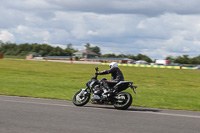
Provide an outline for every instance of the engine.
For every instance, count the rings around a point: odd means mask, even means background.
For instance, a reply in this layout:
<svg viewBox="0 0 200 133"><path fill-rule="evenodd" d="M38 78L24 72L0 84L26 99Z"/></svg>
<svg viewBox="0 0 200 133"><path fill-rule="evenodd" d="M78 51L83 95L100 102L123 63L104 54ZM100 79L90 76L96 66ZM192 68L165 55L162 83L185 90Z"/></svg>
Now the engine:
<svg viewBox="0 0 200 133"><path fill-rule="evenodd" d="M96 85L93 89L95 95L101 95L99 94L103 93L103 91L100 87L99 85Z"/></svg>

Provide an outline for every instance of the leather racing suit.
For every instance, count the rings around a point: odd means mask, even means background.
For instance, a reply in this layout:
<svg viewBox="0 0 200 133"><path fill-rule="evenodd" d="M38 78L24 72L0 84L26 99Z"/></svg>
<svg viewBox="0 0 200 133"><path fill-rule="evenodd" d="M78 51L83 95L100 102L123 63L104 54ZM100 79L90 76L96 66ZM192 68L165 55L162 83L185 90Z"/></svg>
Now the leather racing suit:
<svg viewBox="0 0 200 133"><path fill-rule="evenodd" d="M108 80L103 83L104 87L108 90L112 89L110 88L115 89L112 87L118 83L118 82L123 81L124 81L124 77L122 72L121 71L118 67L114 67L108 70L105 70L98 73L96 74L100 75L111 74L112 78L111 80ZM114 91L116 90L111 90Z"/></svg>

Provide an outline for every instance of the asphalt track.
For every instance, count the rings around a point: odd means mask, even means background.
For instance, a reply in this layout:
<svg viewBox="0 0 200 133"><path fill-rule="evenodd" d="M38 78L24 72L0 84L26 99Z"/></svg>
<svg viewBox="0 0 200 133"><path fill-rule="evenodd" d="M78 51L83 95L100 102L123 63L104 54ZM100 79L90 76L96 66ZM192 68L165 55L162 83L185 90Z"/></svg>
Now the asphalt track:
<svg viewBox="0 0 200 133"><path fill-rule="evenodd" d="M111 105L95 105L90 103L83 107L77 107L73 105L71 101L58 100L54 100L34 98L21 97L5 96L0 95L0 133L200 133L200 112L190 111L170 110L150 108L135 107L131 107L125 111L117 110Z"/></svg>

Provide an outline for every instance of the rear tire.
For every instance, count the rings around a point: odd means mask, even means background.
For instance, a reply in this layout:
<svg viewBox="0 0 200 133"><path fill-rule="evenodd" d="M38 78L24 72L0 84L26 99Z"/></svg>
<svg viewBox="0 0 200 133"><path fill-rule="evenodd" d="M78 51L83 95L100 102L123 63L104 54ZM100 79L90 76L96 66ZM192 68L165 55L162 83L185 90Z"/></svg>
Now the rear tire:
<svg viewBox="0 0 200 133"><path fill-rule="evenodd" d="M123 98L123 102L122 100L118 100L114 103L114 107L117 109L122 110L124 110L130 107L132 103L132 97L130 93L126 92L120 92L116 95L119 97Z"/></svg>
<svg viewBox="0 0 200 133"><path fill-rule="evenodd" d="M81 90L79 90L79 91L75 93L72 100L74 105L79 106L83 106L89 102L90 98L90 94L88 94L88 93L83 95L79 94L83 91Z"/></svg>

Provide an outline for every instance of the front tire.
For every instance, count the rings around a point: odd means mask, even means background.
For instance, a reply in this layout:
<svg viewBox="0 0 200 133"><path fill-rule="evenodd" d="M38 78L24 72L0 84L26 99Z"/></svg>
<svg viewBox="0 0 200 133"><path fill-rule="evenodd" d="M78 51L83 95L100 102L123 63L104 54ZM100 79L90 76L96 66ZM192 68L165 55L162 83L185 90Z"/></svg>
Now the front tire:
<svg viewBox="0 0 200 133"><path fill-rule="evenodd" d="M88 94L84 94L82 90L79 90L79 91L75 93L72 100L74 105L79 106L83 106L89 102L90 98L90 94L86 93Z"/></svg>
<svg viewBox="0 0 200 133"><path fill-rule="evenodd" d="M130 107L132 103L132 97L130 93L126 92L120 92L116 95L121 99L119 101L119 99L114 103L114 107L117 109L124 110Z"/></svg>

